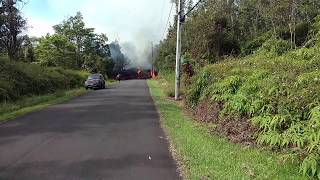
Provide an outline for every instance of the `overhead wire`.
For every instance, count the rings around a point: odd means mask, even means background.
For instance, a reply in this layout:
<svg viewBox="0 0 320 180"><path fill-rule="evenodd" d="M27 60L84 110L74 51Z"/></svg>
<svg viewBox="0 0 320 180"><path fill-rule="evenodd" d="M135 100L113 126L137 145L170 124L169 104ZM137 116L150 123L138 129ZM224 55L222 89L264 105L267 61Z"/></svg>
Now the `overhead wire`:
<svg viewBox="0 0 320 180"><path fill-rule="evenodd" d="M164 9L166 0L162 0L161 13L161 17L160 15L159 22L160 22L158 26L158 29L162 28L161 27L161 23L163 19L164 13Z"/></svg>
<svg viewBox="0 0 320 180"><path fill-rule="evenodd" d="M162 38L163 40L166 33L170 20L174 4L173 2L172 5L173 6L171 6L168 18L165 29L164 30ZM184 14L184 16L188 16L200 3L204 0L200 0L189 10L188 11L188 12ZM187 1L189 2L191 0Z"/></svg>
<svg viewBox="0 0 320 180"><path fill-rule="evenodd" d="M188 16L200 3L204 0L199 0L186 14L185 12L185 16Z"/></svg>
<svg viewBox="0 0 320 180"><path fill-rule="evenodd" d="M174 4L175 3L172 3L169 14L165 28L163 34L162 38L163 40L166 33L170 20L173 8Z"/></svg>

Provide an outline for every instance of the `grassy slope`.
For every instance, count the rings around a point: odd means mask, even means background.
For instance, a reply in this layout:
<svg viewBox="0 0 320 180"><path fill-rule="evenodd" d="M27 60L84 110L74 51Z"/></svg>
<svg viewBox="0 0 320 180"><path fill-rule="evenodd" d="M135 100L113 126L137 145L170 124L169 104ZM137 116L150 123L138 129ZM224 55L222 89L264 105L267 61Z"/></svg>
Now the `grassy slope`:
<svg viewBox="0 0 320 180"><path fill-rule="evenodd" d="M40 66L36 64L32 64L20 62L12 62L8 60L0 58L0 102L11 101L16 101L21 99L21 97L27 96L40 95L44 95L62 90L71 89L82 87L85 80L88 77L89 73L82 71L73 70L69 70L61 68L55 68Z"/></svg>
<svg viewBox="0 0 320 180"><path fill-rule="evenodd" d="M4 122L15 118L22 115L42 109L51 105L58 104L69 100L75 97L80 96L86 93L86 90L82 88L78 89L70 90L66 91L62 91L55 93L46 95L29 97L15 102L13 103L4 103L0 104L0 122Z"/></svg>
<svg viewBox="0 0 320 180"><path fill-rule="evenodd" d="M148 83L152 94L159 109L161 116L163 125L171 141L171 143L183 170L184 177L187 179L198 179L207 177L210 179L251 179L255 178L260 179L305 179L299 175L299 166L287 163L283 164L279 155L274 154L253 148L250 148L230 143L223 139L210 134L208 128L200 125L184 115L182 108L175 103L165 98L165 94L159 83L155 81L149 81Z"/></svg>

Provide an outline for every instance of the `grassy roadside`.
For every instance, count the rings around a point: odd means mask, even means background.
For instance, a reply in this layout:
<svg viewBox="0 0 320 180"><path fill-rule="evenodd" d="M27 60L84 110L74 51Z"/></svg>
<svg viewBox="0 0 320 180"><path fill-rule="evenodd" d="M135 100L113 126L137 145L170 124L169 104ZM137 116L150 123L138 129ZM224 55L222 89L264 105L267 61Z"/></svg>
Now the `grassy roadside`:
<svg viewBox="0 0 320 180"><path fill-rule="evenodd" d="M254 148L246 147L241 145L233 144L224 139L210 134L208 128L205 127L195 122L190 118L184 115L183 108L176 104L176 103L165 98L165 94L160 84L156 81L148 81L151 93L160 112L162 124L171 141L171 145L182 170L182 173L185 179L300 179L307 179L302 177L298 165L287 162L283 162L283 158L279 155Z"/></svg>
<svg viewBox="0 0 320 180"><path fill-rule="evenodd" d="M86 93L86 91L83 87L78 89L71 90L65 91L61 91L51 94L39 96L35 96L22 99L13 103L1 103L0 106L0 122L4 122L26 114L32 112L43 109L44 108L52 105L61 103L82 95Z"/></svg>

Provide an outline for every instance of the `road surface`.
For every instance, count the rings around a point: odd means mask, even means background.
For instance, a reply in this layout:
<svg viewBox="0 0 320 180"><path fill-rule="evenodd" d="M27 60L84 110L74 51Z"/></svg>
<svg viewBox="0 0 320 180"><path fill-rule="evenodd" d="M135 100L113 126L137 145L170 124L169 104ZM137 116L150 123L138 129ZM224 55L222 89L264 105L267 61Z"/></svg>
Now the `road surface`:
<svg viewBox="0 0 320 180"><path fill-rule="evenodd" d="M91 92L84 96L63 104L50 107L40 111L32 113L0 125L0 180L54 180L96 180L115 179L120 180L124 179L133 180L161 180L180 179L176 169L176 165L168 149L168 144L159 122L159 118L145 81L134 80L122 82L108 89L104 90Z"/></svg>

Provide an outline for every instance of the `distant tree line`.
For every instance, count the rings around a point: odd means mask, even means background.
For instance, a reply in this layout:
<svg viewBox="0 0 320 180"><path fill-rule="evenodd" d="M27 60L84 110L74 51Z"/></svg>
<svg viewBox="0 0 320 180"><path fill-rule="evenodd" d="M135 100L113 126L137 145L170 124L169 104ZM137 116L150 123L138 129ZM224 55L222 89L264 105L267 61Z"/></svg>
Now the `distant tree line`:
<svg viewBox="0 0 320 180"><path fill-rule="evenodd" d="M183 26L182 43L182 47L184 56L194 60L194 64L199 67L222 60L227 56L243 56L251 54L270 38L280 39L286 41L289 48L293 49L300 46L308 45L308 41L312 38L311 26L314 22L316 16L319 15L320 5L320 0L203 0L195 10L186 17L186 21ZM166 39L159 44L157 53L156 64L159 69L168 70L172 70L175 65L175 60L176 22L170 28ZM194 3L190 0L185 6L185 12L191 9Z"/></svg>
<svg viewBox="0 0 320 180"><path fill-rule="evenodd" d="M95 28L87 28L82 15L79 11L75 16L71 16L53 27L54 31L52 35L48 34L42 38L29 37L23 34L27 29L27 24L26 20L21 13L20 7L26 3L22 0L0 0L0 52L8 57L12 61L21 61L39 64L43 66L56 67L62 67L68 69L83 69L93 73L102 73L111 76L114 70L115 65L119 65L118 60L112 59L107 34L95 34Z"/></svg>

